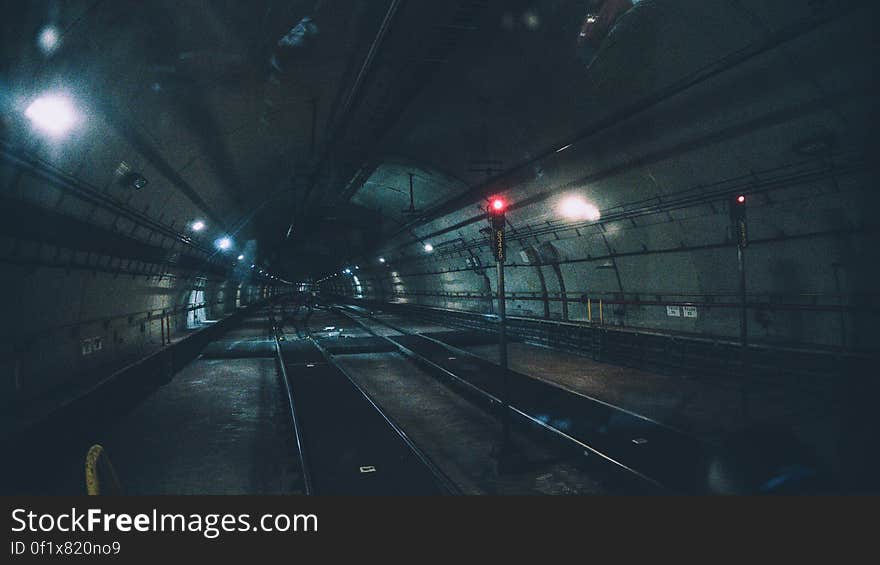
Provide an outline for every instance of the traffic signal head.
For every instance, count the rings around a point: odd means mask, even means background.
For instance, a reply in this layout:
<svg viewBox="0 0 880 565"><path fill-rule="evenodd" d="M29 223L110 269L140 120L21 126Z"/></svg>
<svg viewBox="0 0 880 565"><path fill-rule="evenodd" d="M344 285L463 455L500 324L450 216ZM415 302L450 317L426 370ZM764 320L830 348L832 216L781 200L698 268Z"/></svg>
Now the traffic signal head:
<svg viewBox="0 0 880 565"><path fill-rule="evenodd" d="M491 225L495 229L503 229L505 224L505 214L507 207L507 203L505 199L499 196L496 196L489 199L489 203L487 210Z"/></svg>
<svg viewBox="0 0 880 565"><path fill-rule="evenodd" d="M745 217L746 209L746 203L747 199L745 194L735 194L729 201L729 207L732 220L735 222Z"/></svg>

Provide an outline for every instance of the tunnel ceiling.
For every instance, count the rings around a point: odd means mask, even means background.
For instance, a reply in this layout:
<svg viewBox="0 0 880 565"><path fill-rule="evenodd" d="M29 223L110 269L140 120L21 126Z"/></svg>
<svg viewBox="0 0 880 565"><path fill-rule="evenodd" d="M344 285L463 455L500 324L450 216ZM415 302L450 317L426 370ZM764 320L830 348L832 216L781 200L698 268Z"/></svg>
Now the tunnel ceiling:
<svg viewBox="0 0 880 565"><path fill-rule="evenodd" d="M8 151L37 152L42 160L79 179L108 190L121 162L144 175L151 184L136 193L119 195L130 205L180 227L194 218L206 218L216 230L259 241L262 256L284 266L289 277L318 275L387 242L375 235L411 234L444 209L475 211L487 192L565 180L588 173L592 164L628 157L633 147L596 147L580 154L583 164L544 174L553 163L535 159L614 110L813 13L810 2L787 2L784 7L751 0L720 2L646 0L623 19L588 69L575 44L580 25L591 4L588 0L535 2L355 0L340 2L313 0L235 2L231 1L64 1L4 2L2 49L14 56L3 61L0 73L4 111L1 134ZM88 125L62 144L42 144L32 139L22 117L22 107L42 91L63 91L74 99L88 119ZM801 66L791 73L820 92L823 80ZM57 30L57 41L48 49L41 42L47 27ZM514 178L498 174L528 162ZM691 171L666 170L667 181ZM649 185L634 197L663 189ZM603 196L611 204L623 197Z"/></svg>

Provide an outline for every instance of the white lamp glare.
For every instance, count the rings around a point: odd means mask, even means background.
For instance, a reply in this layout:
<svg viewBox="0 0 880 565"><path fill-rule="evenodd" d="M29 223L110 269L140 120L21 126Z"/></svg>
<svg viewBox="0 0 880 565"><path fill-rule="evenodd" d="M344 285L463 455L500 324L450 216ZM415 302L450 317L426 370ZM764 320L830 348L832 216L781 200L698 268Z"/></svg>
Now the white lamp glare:
<svg viewBox="0 0 880 565"><path fill-rule="evenodd" d="M232 244L230 238L226 237L221 237L216 243L217 247L221 250L227 250L231 248Z"/></svg>
<svg viewBox="0 0 880 565"><path fill-rule="evenodd" d="M196 220L191 224L191 228L193 231L197 231L197 232L202 230L206 227L204 222L200 220Z"/></svg>
<svg viewBox="0 0 880 565"><path fill-rule="evenodd" d="M25 111L25 116L30 119L34 127L54 137L60 137L73 127L78 120L74 107L66 97L59 95L44 95L32 102Z"/></svg>
<svg viewBox="0 0 880 565"><path fill-rule="evenodd" d="M434 248L432 244L430 243L425 243L424 246L424 251L429 253L432 252L433 252Z"/></svg>
<svg viewBox="0 0 880 565"><path fill-rule="evenodd" d="M601 215L597 207L578 196L571 196L564 199L560 205L560 211L561 215L569 219L580 220L596 221L600 219Z"/></svg>

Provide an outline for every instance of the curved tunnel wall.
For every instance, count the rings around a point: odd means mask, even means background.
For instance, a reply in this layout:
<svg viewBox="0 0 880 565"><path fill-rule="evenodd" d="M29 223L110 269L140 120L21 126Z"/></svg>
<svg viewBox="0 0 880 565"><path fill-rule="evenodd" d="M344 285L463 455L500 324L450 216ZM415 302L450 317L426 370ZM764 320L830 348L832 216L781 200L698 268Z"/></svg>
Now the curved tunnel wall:
<svg viewBox="0 0 880 565"><path fill-rule="evenodd" d="M11 393L19 399L27 399L77 379L84 381L98 377L109 369L134 361L155 351L170 339L175 340L188 333L186 319L190 296L194 288L203 288L208 320L216 320L237 309L223 286L239 286L237 281L204 281L185 276L132 276L51 267L7 266L5 271L13 275L2 279L0 291L21 298L8 305L4 317L16 331L14 335L3 336L3 356L12 376ZM265 288L258 284L242 284L241 304L245 306L262 298Z"/></svg>
<svg viewBox="0 0 880 565"><path fill-rule="evenodd" d="M518 222L512 218L509 233L506 288L509 315L587 322L586 298L590 298L593 322L599 319L598 305L601 301L604 324L738 339L740 328L737 251L725 197L649 217L569 228L562 227L534 237L516 234ZM749 243L745 251L748 332L750 341L863 349L871 348L871 329L878 323L875 296L871 287L873 265L860 259L869 255L876 230L863 194L872 183L871 177L862 173L808 183L797 183L760 194L749 194L747 207ZM476 230L485 224L479 221L462 243L436 247L433 254L410 255L370 269L362 278L366 298L488 313L495 312L490 296L497 291L497 275L486 237ZM694 306L697 317L683 316L684 306ZM352 296L352 285L343 283L338 290Z"/></svg>
<svg viewBox="0 0 880 565"><path fill-rule="evenodd" d="M5 334L0 337L0 390L3 402L21 402L61 388L88 384L124 365L136 361L187 333L187 314L193 290L204 290L204 317L214 321L236 310L236 306L252 304L281 289L280 282L258 279L239 260L216 253L209 241L200 241L185 230L186 219L206 217L169 184L158 182L138 192L127 191L115 183L113 169L106 165L107 155L98 151L86 152L78 164L69 162L69 156L48 150L3 144L0 178L6 189L0 201L14 211L0 227L0 292L11 299L4 307ZM83 179L97 179L96 170L103 170L103 188ZM255 255L255 247L241 247L241 254ZM125 145L106 145L111 150L124 149Z"/></svg>
<svg viewBox="0 0 880 565"><path fill-rule="evenodd" d="M749 244L745 250L746 322L749 342L870 350L878 316L875 265L865 260L875 245L877 226L876 168L872 161L872 131L860 115L869 115L875 86L859 53L871 36L869 25L849 15L741 62L599 132L540 159L487 183L483 194L502 193L514 207L508 213L507 299L509 315L587 322L587 296L597 324L600 298L604 325L738 340L741 326L737 248L728 204L736 194L745 194ZM496 274L477 200L463 203L397 233L400 239L376 249L376 257L359 259L367 299L488 313L495 310ZM640 50L645 37L633 39L626 34L644 34L651 15L622 27L592 69L597 86L582 102L621 108L724 55L738 43L722 18L709 20L695 39L686 19L661 18L665 27L651 36L651 50ZM522 120L513 119L496 137L502 144L525 137L542 112L558 124L551 99ZM564 219L558 207L568 195L579 195L602 212L599 222ZM336 292L353 294L342 273L327 281ZM648 59L651 75L615 72ZM707 41L705 49L681 50L682 37L691 42ZM436 133L435 148L456 147ZM504 162L523 161L510 146ZM434 161L455 152L432 151ZM423 251L424 242L433 244L433 254Z"/></svg>

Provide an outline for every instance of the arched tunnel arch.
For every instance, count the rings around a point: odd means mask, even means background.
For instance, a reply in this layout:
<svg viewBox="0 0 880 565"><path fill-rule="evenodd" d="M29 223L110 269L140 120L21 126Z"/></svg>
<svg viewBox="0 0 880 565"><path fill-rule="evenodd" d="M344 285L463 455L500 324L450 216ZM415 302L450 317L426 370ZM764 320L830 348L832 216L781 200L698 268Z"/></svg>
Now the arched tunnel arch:
<svg viewBox="0 0 880 565"><path fill-rule="evenodd" d="M714 445L730 441L745 450L752 433L780 429L807 445L840 482L862 488L880 465L862 446L877 442L875 415L878 309L876 250L878 239L875 7L869 3L738 0L369 1L119 2L29 2L6 9L0 47L0 295L7 299L0 339L0 430L14 430L45 404L53 409L137 366L178 374L192 358L247 389L270 390L287 354L304 343L328 356L365 354L349 366L389 369L384 399L417 398L437 389L400 378L400 350L343 315L401 322L421 337L463 345L440 361L474 360L513 372L696 436ZM503 198L504 293L500 288L488 203ZM261 377L235 379L222 371L242 365ZM493 348L503 334L510 348Z"/></svg>

